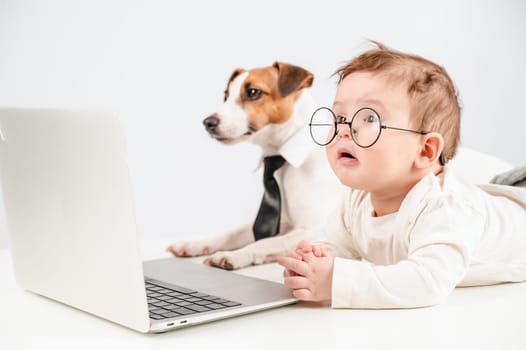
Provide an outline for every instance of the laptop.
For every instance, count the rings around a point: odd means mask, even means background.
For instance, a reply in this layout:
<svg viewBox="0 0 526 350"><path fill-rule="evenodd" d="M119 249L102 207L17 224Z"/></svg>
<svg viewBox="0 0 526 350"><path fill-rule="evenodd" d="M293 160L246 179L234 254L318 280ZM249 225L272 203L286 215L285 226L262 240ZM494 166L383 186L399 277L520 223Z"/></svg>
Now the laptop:
<svg viewBox="0 0 526 350"><path fill-rule="evenodd" d="M280 283L249 277L207 266L192 260L172 257L142 262L135 222L131 188L127 164L124 130L118 116L110 112L51 109L0 108L0 168L1 184L16 281L22 288L140 332L160 332L295 303L290 290Z"/></svg>

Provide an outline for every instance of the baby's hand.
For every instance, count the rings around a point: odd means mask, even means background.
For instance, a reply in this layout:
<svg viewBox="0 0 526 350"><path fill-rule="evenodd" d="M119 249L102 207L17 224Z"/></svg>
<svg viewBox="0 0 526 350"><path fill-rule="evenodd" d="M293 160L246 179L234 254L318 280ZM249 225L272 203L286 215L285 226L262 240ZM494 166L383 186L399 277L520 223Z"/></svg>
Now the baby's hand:
<svg viewBox="0 0 526 350"><path fill-rule="evenodd" d="M323 247L318 246L314 246L307 242L301 242L296 250L285 257L278 258L278 263L285 268L284 275L284 284L293 290L293 295L300 300L321 301L330 300L332 292L332 275L334 262L334 258L328 254ZM319 253L321 256L314 255Z"/></svg>
<svg viewBox="0 0 526 350"><path fill-rule="evenodd" d="M312 247L313 247L309 242L304 240L300 242L297 246L296 250L288 253L287 256L289 258L295 259L300 261L304 261L304 255L313 253ZM300 276L297 272L286 268L283 273L284 277L299 276Z"/></svg>
<svg viewBox="0 0 526 350"><path fill-rule="evenodd" d="M303 240L297 246L296 250L289 253L287 257L302 261L304 261L305 256L312 254L315 257L325 257L329 256L324 246L314 245L307 241ZM284 277L297 276L301 276L297 272L291 269L286 268L283 273Z"/></svg>

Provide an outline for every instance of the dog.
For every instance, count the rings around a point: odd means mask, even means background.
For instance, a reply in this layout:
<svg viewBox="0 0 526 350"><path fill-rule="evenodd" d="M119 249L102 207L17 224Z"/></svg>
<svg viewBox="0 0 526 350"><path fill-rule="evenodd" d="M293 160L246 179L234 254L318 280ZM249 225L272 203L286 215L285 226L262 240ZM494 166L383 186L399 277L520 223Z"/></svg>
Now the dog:
<svg viewBox="0 0 526 350"><path fill-rule="evenodd" d="M308 90L312 86L314 75L302 67L282 62L275 62L270 66L255 68L250 70L235 69L228 81L223 103L215 112L203 120L206 130L213 139L225 144L234 144L239 142L248 141L261 147L262 156L281 154L286 160L285 165L275 172L274 176L279 185L282 199L280 228L278 235L256 241L253 232L253 221L219 236L197 241L184 241L176 242L167 247L167 251L178 257L187 257L209 255L203 263L230 270L275 261L279 257L294 249L299 241L305 239L312 240L316 227L324 224L328 216L334 209L342 192L342 186L330 169L326 158L324 148L316 145L310 138L308 123L314 110L318 107Z"/></svg>

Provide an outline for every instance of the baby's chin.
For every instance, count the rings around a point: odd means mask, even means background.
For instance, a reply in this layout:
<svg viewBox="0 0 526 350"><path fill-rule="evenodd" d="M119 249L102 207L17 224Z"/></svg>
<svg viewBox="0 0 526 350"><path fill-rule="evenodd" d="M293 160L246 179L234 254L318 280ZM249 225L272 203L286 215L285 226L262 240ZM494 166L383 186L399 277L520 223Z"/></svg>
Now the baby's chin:
<svg viewBox="0 0 526 350"><path fill-rule="evenodd" d="M342 167L338 167L340 168L333 168L334 173L342 184L353 189L361 189L359 190L365 189L364 182L359 179L356 175L351 173L348 168Z"/></svg>
<svg viewBox="0 0 526 350"><path fill-rule="evenodd" d="M367 189L363 184L359 182L354 179L344 178L340 178L340 182L345 186L353 189L360 190L367 190Z"/></svg>

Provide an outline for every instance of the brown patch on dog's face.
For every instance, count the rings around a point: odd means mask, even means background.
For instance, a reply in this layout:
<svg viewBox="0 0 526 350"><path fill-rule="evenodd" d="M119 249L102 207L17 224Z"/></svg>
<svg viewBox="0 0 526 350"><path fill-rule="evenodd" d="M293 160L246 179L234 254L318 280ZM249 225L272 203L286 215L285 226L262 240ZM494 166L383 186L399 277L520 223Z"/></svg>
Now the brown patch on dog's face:
<svg viewBox="0 0 526 350"><path fill-rule="evenodd" d="M299 96L302 89L312 85L313 77L311 73L302 68L284 63L276 62L273 66L269 67L259 68L252 70L241 86L239 96L239 102L247 114L250 127L257 130L269 124L280 124L286 122L292 114L295 103Z"/></svg>

